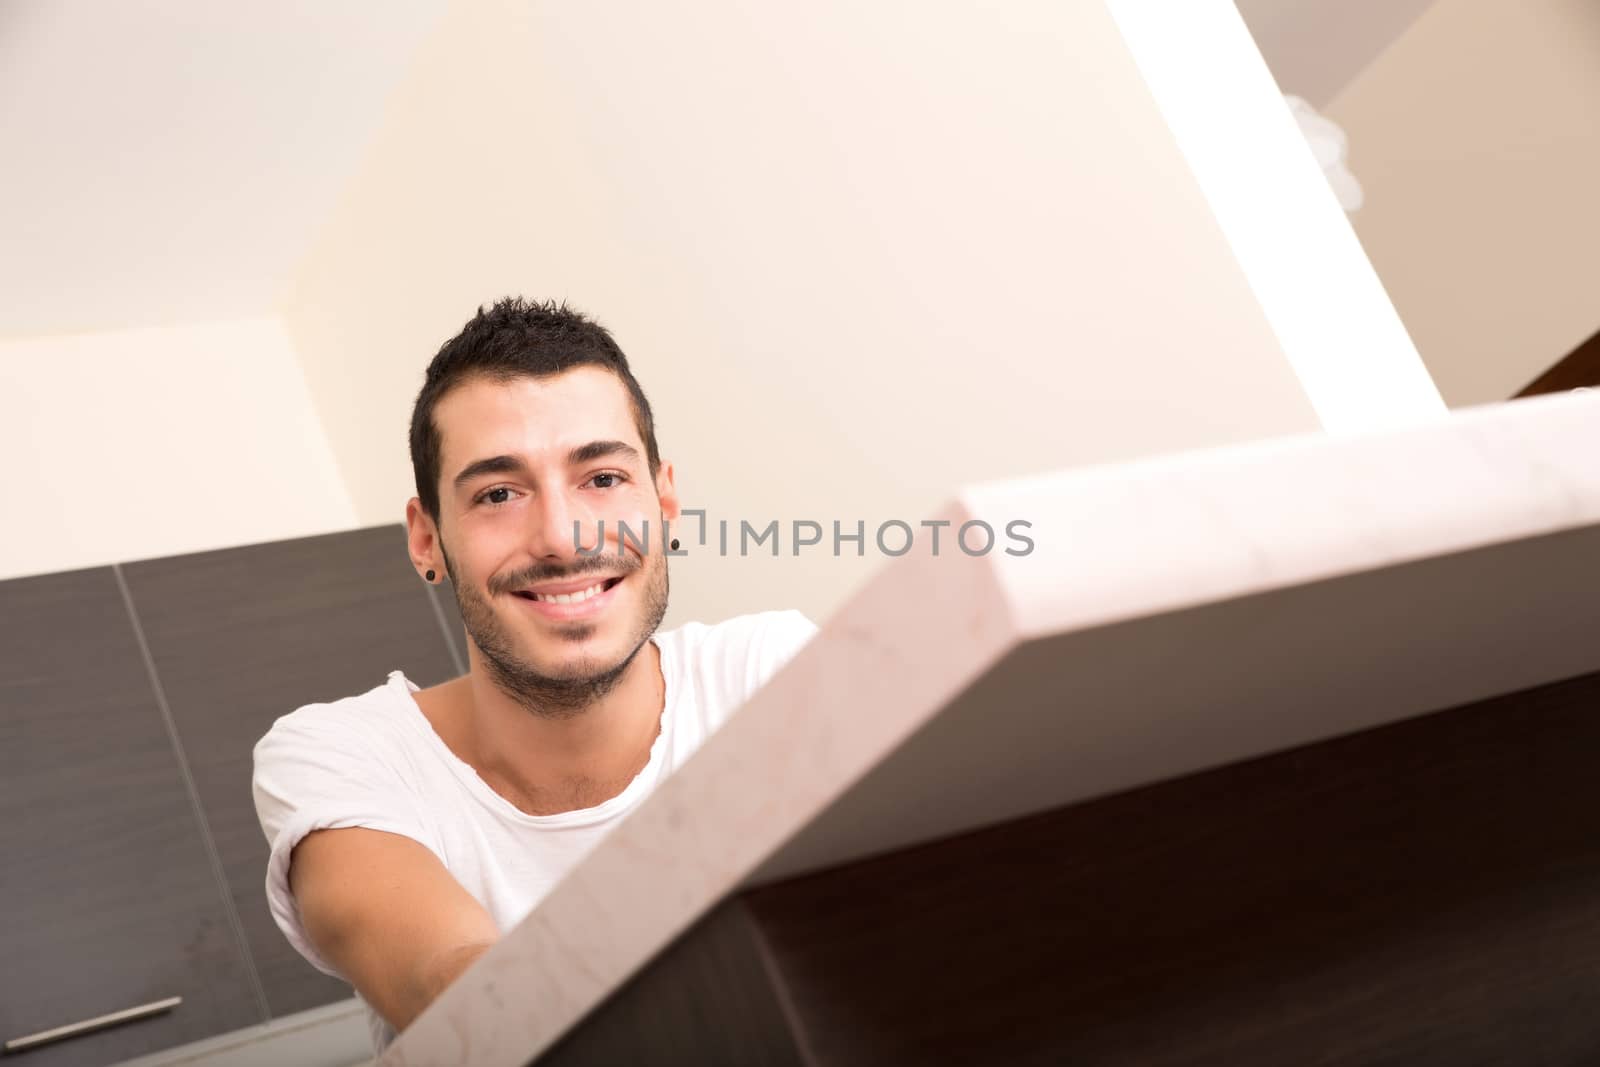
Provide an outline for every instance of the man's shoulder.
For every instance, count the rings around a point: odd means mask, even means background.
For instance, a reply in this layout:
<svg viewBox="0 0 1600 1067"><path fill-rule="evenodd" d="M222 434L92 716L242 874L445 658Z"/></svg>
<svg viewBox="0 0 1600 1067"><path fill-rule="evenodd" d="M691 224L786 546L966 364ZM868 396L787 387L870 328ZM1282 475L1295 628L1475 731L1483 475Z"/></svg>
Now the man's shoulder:
<svg viewBox="0 0 1600 1067"><path fill-rule="evenodd" d="M661 641L671 643L688 655L704 658L710 656L742 656L763 644L802 644L817 632L818 627L799 609L773 609L737 615L715 623L687 622L658 636Z"/></svg>
<svg viewBox="0 0 1600 1067"><path fill-rule="evenodd" d="M678 671L700 679L698 690L712 705L709 716L716 723L763 685L812 638L819 628L801 610L777 609L740 615L712 624L689 622L662 636L662 652L674 661Z"/></svg>
<svg viewBox="0 0 1600 1067"><path fill-rule="evenodd" d="M380 743L381 739L399 729L401 717L409 711L404 704L409 695L398 688L408 685L400 671L392 671L385 682L363 692L329 700L306 703L277 718L256 745L257 754L278 745L305 742L342 746L355 743L365 746Z"/></svg>

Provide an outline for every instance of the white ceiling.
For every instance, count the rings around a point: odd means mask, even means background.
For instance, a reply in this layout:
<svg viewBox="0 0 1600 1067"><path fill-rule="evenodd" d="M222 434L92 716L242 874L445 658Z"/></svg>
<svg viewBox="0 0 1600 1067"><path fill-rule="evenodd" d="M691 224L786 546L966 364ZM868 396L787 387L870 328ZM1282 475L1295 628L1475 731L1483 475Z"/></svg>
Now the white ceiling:
<svg viewBox="0 0 1600 1067"><path fill-rule="evenodd" d="M1235 0L1236 5L1284 93L1300 96L1319 109L1327 104L1436 0Z"/></svg>
<svg viewBox="0 0 1600 1067"><path fill-rule="evenodd" d="M249 315L269 311L381 119L385 101L448 0L288 0L251 4L210 0L7 0L0 4L0 335L66 332Z"/></svg>
<svg viewBox="0 0 1600 1067"><path fill-rule="evenodd" d="M248 5L210 0L3 0L0 14L0 336L69 332L244 316L271 312L383 115L386 100L449 0L286 0ZM1237 0L1282 89L1323 105L1422 12L1430 0Z"/></svg>

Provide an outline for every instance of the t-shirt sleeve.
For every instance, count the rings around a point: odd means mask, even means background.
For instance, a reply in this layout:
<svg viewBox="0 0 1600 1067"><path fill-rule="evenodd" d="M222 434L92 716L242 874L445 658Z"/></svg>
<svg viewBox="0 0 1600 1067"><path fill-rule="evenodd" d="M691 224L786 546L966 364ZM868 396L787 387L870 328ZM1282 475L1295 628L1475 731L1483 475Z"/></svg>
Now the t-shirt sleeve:
<svg viewBox="0 0 1600 1067"><path fill-rule="evenodd" d="M252 790L256 811L270 849L265 889L272 917L291 945L319 971L349 981L319 954L306 935L288 880L292 850L307 834L320 829L366 827L414 838L442 857L442 849L400 772L387 762L353 728L334 719L325 705L312 705L280 718L254 748Z"/></svg>

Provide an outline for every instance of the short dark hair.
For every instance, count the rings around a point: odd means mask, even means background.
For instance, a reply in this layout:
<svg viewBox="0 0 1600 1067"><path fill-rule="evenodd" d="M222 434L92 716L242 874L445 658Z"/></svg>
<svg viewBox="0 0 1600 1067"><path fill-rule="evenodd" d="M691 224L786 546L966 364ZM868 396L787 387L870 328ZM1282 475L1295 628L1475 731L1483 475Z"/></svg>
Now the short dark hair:
<svg viewBox="0 0 1600 1067"><path fill-rule="evenodd" d="M519 297L506 297L487 310L482 307L455 337L445 343L431 361L412 413L409 442L417 494L425 511L437 523L440 503L441 435L432 415L438 402L452 388L476 377L504 383L523 377L547 378L584 365L599 366L617 375L630 394L636 428L645 446L651 479L658 473L660 461L650 404L628 366L628 360L606 328L565 304L528 302Z"/></svg>

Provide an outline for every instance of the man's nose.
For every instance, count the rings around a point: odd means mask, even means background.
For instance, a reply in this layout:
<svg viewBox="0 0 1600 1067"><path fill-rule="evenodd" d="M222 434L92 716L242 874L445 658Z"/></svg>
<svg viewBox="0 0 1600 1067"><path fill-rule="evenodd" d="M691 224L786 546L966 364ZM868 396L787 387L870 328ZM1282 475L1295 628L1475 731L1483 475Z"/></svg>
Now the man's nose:
<svg viewBox="0 0 1600 1067"><path fill-rule="evenodd" d="M532 509L535 527L531 534L533 551L540 557L575 560L583 558L580 548L592 556L600 537L594 518L582 501L573 499L568 493L556 491L540 494L536 507Z"/></svg>

